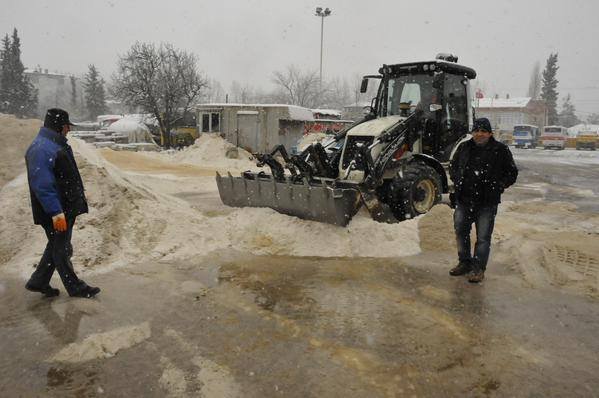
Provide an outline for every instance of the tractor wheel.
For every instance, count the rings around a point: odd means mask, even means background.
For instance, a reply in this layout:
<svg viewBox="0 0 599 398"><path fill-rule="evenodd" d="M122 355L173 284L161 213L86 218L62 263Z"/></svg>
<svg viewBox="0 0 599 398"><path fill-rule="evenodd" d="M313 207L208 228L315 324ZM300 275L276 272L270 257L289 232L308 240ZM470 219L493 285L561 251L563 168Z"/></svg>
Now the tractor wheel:
<svg viewBox="0 0 599 398"><path fill-rule="evenodd" d="M404 171L402 176L398 175L393 179L390 186L391 190L390 205L394 215L399 221L412 218L428 212L433 206L441 201L441 197L442 187L440 177L436 171L431 167L420 162L416 162L408 166Z"/></svg>

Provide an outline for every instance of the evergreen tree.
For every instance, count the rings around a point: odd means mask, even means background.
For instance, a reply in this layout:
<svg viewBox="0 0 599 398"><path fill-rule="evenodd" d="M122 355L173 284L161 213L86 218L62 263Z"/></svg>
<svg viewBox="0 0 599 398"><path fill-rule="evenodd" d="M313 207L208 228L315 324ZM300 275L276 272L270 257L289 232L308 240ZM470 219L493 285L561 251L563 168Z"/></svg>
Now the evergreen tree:
<svg viewBox="0 0 599 398"><path fill-rule="evenodd" d="M547 60L546 66L542 74L542 82L541 97L545 102L547 109L547 123L552 126L558 122L557 105L558 94L557 89L558 81L556 77L557 71L559 68L557 64L558 59L558 55L556 52L555 54L551 54Z"/></svg>
<svg viewBox="0 0 599 398"><path fill-rule="evenodd" d="M88 73L85 76L83 85L84 87L86 102L86 107L90 120L95 120L98 115L106 114L107 110L105 95L104 81L101 77L96 67L92 63L89 67Z"/></svg>
<svg viewBox="0 0 599 398"><path fill-rule="evenodd" d="M580 123L580 119L576 116L575 112L576 110L574 106L571 101L571 96L572 95L568 94L563 103L561 112L560 112L558 120L560 125L568 128Z"/></svg>
<svg viewBox="0 0 599 398"><path fill-rule="evenodd" d="M10 84L11 86L10 71L9 63L10 59L10 38L7 33L2 40L2 47L0 50L0 111L6 112L8 111Z"/></svg>
<svg viewBox="0 0 599 398"><path fill-rule="evenodd" d="M530 97L533 99L538 99L541 92L541 75L540 64L537 60L534 65L529 82L528 95Z"/></svg>
<svg viewBox="0 0 599 398"><path fill-rule="evenodd" d="M14 29L11 39L7 34L2 41L2 49L0 53L1 60L0 65L0 102L4 111L22 117L28 115L34 115L37 107L37 91L29 81L25 73L25 69L20 58L21 54L20 45L17 29Z"/></svg>
<svg viewBox="0 0 599 398"><path fill-rule="evenodd" d="M74 112L77 107L77 96L76 79L74 76L70 76L71 92L70 106Z"/></svg>

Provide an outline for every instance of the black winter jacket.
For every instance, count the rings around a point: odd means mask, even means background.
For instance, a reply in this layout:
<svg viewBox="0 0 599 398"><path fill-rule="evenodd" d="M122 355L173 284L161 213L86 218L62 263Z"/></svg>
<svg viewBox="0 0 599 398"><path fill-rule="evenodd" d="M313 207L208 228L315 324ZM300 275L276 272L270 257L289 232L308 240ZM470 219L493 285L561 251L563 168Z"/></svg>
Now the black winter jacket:
<svg viewBox="0 0 599 398"><path fill-rule="evenodd" d="M482 166L487 177L481 184L480 200L479 205L494 205L500 203L500 198L505 189L515 183L518 175L518 170L511 153L508 147L504 144L497 141L491 136L481 155L482 159ZM463 195L466 184L472 183L465 178L468 174L466 171L470 161L470 155L476 146L472 138L459 146L450 163L450 175L454 184L454 193L452 199L452 204L456 200L461 203L467 199Z"/></svg>
<svg viewBox="0 0 599 398"><path fill-rule="evenodd" d="M69 219L73 219L78 215L89 212L84 190L83 183L71 148L67 143L66 138L59 133L47 128L43 127L28 149L25 155L33 216L35 224L51 224L53 216L62 213Z"/></svg>

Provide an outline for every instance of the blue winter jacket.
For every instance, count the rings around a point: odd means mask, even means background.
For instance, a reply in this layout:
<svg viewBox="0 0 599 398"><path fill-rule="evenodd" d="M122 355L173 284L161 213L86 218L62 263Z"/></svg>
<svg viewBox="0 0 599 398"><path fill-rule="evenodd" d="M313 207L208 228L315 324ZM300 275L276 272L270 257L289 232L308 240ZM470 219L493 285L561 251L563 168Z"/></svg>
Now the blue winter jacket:
<svg viewBox="0 0 599 398"><path fill-rule="evenodd" d="M61 134L49 128L42 127L25 154L34 223L39 224L46 224L51 223L51 217L64 212L67 218L74 219L77 215L88 212L87 202L85 197L83 183L76 164L71 147L67 143L67 139Z"/></svg>

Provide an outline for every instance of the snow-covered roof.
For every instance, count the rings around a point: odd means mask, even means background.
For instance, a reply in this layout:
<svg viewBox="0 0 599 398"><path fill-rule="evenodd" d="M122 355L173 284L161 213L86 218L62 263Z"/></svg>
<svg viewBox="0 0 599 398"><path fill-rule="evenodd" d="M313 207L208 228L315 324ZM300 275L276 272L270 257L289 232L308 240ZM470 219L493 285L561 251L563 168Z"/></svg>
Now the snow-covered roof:
<svg viewBox="0 0 599 398"><path fill-rule="evenodd" d="M495 98L492 97L488 98L482 98L473 100L477 108L522 108L526 107L531 100L531 97L525 97L503 98Z"/></svg>
<svg viewBox="0 0 599 398"><path fill-rule="evenodd" d="M252 104L230 103L207 103L205 104L200 104L196 105L196 108L214 108L235 107L258 108L287 108L289 113L289 120L306 121L313 121L314 117L312 111L310 109L294 105L284 104Z"/></svg>
<svg viewBox="0 0 599 398"><path fill-rule="evenodd" d="M97 117L97 121L100 122L107 120L111 120L116 119L116 120L124 118L123 117L123 115L100 115L98 116Z"/></svg>
<svg viewBox="0 0 599 398"><path fill-rule="evenodd" d="M341 115L341 111L333 109L312 109L312 112L316 114L327 115L340 117Z"/></svg>
<svg viewBox="0 0 599 398"><path fill-rule="evenodd" d="M118 133L127 133L131 131L149 131L147 127L142 123L138 121L131 118L123 118L115 122L110 125L109 129Z"/></svg>
<svg viewBox="0 0 599 398"><path fill-rule="evenodd" d="M297 106L289 106L289 112L290 118L291 120L306 121L312 121L314 120L314 116L311 110L310 109Z"/></svg>
<svg viewBox="0 0 599 398"><path fill-rule="evenodd" d="M575 135L580 131L592 131L599 132L599 125L589 124L582 123L569 128L568 129L568 134L571 135Z"/></svg>
<svg viewBox="0 0 599 398"><path fill-rule="evenodd" d="M363 101L361 102L359 102L351 104L344 106L344 109L351 108L363 108L371 105L371 102Z"/></svg>
<svg viewBox="0 0 599 398"><path fill-rule="evenodd" d="M158 122L155 117L151 114L125 114L123 118L126 119L130 119L148 125L158 126Z"/></svg>

